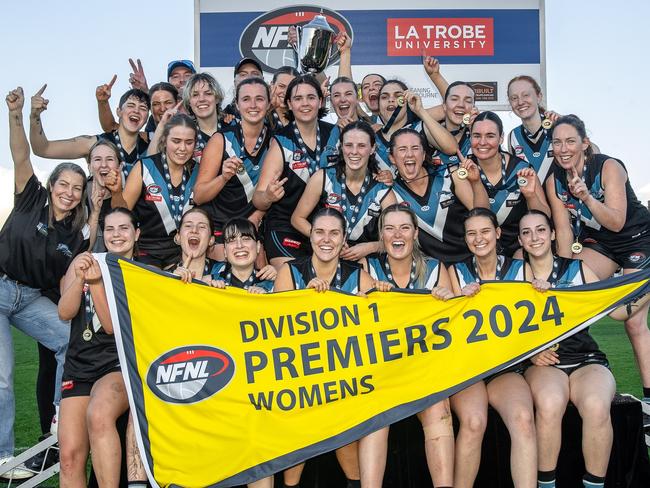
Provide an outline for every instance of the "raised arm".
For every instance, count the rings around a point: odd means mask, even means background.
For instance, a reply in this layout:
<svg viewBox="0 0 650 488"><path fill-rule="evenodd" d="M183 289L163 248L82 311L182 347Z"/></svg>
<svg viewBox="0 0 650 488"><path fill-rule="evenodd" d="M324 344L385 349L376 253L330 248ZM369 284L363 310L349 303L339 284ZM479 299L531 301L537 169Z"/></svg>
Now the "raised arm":
<svg viewBox="0 0 650 488"><path fill-rule="evenodd" d="M15 194L19 194L23 191L27 182L33 174L33 169L30 158L30 150L24 128L23 119L24 95L22 87L18 87L7 94L6 101L8 107L9 123L10 149L14 165Z"/></svg>
<svg viewBox="0 0 650 488"><path fill-rule="evenodd" d="M112 88L117 78L115 74L109 83L101 85L96 88L96 97L98 108L98 114L101 127L105 132L111 132L118 129L119 125L115 120L109 104Z"/></svg>
<svg viewBox="0 0 650 488"><path fill-rule="evenodd" d="M43 93L48 85L44 85L31 99L30 126L30 141L35 155L46 158L55 159L75 159L85 157L89 154L90 149L97 139L97 136L92 136L84 135L65 140L49 141L44 132L41 120L41 113L46 110L49 100L44 98Z"/></svg>
<svg viewBox="0 0 650 488"><path fill-rule="evenodd" d="M422 120L425 134L429 144L447 154L455 154L458 149L458 144L454 136L431 116L428 110L423 108L421 98L417 95L410 91L406 91L405 97L411 110Z"/></svg>

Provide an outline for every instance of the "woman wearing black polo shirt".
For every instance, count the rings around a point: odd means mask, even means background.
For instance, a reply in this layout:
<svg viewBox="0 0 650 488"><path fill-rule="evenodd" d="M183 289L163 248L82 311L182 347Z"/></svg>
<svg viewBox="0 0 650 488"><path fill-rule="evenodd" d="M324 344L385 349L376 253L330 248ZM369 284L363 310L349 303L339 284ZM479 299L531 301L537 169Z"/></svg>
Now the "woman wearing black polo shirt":
<svg viewBox="0 0 650 488"><path fill-rule="evenodd" d="M80 252L88 248L90 235L81 203L85 197L85 174L78 165L70 163L59 164L50 175L46 187L42 186L34 174L30 159L29 148L23 125L22 111L25 97L20 87L9 93L6 98L10 122L10 145L15 171L15 205L0 234L0 466L13 455L14 396L13 391L13 350L10 323L56 353L57 364L55 404L60 400L60 383L69 331L69 325L59 319L55 302L58 298L60 281L73 257ZM24 470L14 469L13 476L30 476Z"/></svg>

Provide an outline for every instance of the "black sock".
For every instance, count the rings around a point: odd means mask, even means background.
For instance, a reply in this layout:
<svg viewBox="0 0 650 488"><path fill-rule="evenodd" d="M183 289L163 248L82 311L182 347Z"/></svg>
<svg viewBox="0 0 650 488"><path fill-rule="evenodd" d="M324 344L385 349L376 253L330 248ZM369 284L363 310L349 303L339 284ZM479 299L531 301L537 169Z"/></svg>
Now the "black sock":
<svg viewBox="0 0 650 488"><path fill-rule="evenodd" d="M605 477L596 476L588 472L587 471L583 477L583 485L587 488L597 488L604 487Z"/></svg>
<svg viewBox="0 0 650 488"><path fill-rule="evenodd" d="M361 485L360 480L347 479L347 488L361 488Z"/></svg>
<svg viewBox="0 0 650 488"><path fill-rule="evenodd" d="M300 484L294 485L289 485L285 483L283 483L283 488L299 488Z"/></svg>
<svg viewBox="0 0 650 488"><path fill-rule="evenodd" d="M548 471L538 471L537 479L538 481L538 488L555 488L556 474L555 470Z"/></svg>
<svg viewBox="0 0 650 488"><path fill-rule="evenodd" d="M649 399L650 399L650 387L643 387L643 394L644 400Z"/></svg>

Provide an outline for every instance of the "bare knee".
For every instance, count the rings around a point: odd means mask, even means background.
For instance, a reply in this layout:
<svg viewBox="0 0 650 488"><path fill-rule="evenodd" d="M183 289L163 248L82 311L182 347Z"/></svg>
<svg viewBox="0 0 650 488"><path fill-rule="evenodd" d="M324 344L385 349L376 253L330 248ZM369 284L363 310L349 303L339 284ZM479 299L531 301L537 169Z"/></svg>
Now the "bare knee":
<svg viewBox="0 0 650 488"><path fill-rule="evenodd" d="M115 419L111 418L106 409L98 405L90 404L87 413L87 419L88 429L91 436L100 436L105 434L110 431L115 430Z"/></svg>
<svg viewBox="0 0 650 488"><path fill-rule="evenodd" d="M534 424L533 413L530 409L526 408L519 408L513 413L514 427L517 435L523 437L535 437L535 428Z"/></svg>
<svg viewBox="0 0 650 488"><path fill-rule="evenodd" d="M568 401L564 396L557 394L548 394L540 398L536 398L535 401L536 413L537 419L543 422L556 422L561 421L565 412Z"/></svg>
<svg viewBox="0 0 650 488"><path fill-rule="evenodd" d="M596 395L589 395L582 400L578 409L583 421L588 421L593 426L611 424L610 412L611 408L611 403Z"/></svg>
<svg viewBox="0 0 650 488"><path fill-rule="evenodd" d="M638 337L648 333L648 327L646 321L646 314L640 314L640 313L632 316L625 321L625 328L628 336L633 337Z"/></svg>
<svg viewBox="0 0 650 488"><path fill-rule="evenodd" d="M88 454L88 450L85 445L86 444L75 442L64 442L60 444L59 454L60 464L60 468L63 475L69 475L81 471L85 471L85 467Z"/></svg>
<svg viewBox="0 0 650 488"><path fill-rule="evenodd" d="M472 412L472 413L463 418L460 419L460 428L464 430L466 434L472 437L477 437L482 439L487 425L487 416L486 412Z"/></svg>

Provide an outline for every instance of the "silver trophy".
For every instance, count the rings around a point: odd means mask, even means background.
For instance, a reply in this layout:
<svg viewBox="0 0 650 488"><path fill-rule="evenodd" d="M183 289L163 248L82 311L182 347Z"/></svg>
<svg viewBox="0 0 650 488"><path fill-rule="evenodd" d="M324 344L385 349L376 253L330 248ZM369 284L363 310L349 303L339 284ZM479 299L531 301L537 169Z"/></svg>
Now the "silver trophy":
<svg viewBox="0 0 650 488"><path fill-rule="evenodd" d="M335 34L334 30L332 29L323 15L316 15L309 23L303 26L296 26L297 46L293 46L296 58L296 66L300 72L314 74L321 72L327 67L330 56L331 48Z"/></svg>

